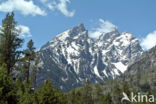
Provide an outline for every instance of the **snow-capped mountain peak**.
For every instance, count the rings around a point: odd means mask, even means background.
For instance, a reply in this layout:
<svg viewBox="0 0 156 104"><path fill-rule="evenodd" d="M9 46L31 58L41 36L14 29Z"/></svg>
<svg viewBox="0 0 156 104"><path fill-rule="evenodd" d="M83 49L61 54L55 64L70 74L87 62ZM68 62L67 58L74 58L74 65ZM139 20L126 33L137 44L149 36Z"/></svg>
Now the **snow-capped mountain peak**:
<svg viewBox="0 0 156 104"><path fill-rule="evenodd" d="M74 37L82 33L87 31L84 27L84 25L82 24L80 24L76 26L75 27L65 31L65 32L62 33L56 36L57 39L61 40L65 40L67 37L70 38Z"/></svg>
<svg viewBox="0 0 156 104"><path fill-rule="evenodd" d="M39 80L42 80L46 78L46 77L50 77L52 79L56 79L58 80L53 80L53 83L57 84L59 86L64 86L63 88L64 89L69 89L65 87L65 86L76 87L82 84L88 79L92 82L100 82L105 80L114 78L122 74L126 70L128 65L139 57L143 51L139 44L138 40L129 33L127 32L120 34L117 29L115 29L109 33L103 34L96 40L91 39L93 38L88 37L88 32L85 28L83 24L81 24L77 26L62 33L58 35L52 40L42 47L40 51L40 55L42 60L42 63L44 63L42 68L44 72L42 76ZM44 74L48 72L48 76L44 75ZM69 84L73 84L70 86Z"/></svg>
<svg viewBox="0 0 156 104"><path fill-rule="evenodd" d="M112 31L104 34L100 35L98 40L107 41L105 40L111 39L112 40L116 37L120 35L120 34L116 28L115 27Z"/></svg>

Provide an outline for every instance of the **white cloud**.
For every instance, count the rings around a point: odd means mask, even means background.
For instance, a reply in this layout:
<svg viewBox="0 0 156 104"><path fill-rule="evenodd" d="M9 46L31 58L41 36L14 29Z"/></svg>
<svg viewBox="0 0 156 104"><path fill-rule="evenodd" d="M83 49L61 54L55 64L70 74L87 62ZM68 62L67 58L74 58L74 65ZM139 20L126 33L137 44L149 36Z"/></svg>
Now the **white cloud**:
<svg viewBox="0 0 156 104"><path fill-rule="evenodd" d="M15 28L19 30L20 30L21 34L20 32L20 37L24 38L31 37L32 37L32 36L30 32L30 28L27 26L21 25L19 25ZM0 33L2 33L2 31L0 29ZM1 29L2 27L3 26L0 26Z"/></svg>
<svg viewBox="0 0 156 104"><path fill-rule="evenodd" d="M60 0L60 2L57 6L58 10L66 16L70 17L74 16L75 12L76 11L68 11L67 8L67 3L70 3L70 0Z"/></svg>
<svg viewBox="0 0 156 104"><path fill-rule="evenodd" d="M42 16L46 15L46 13L43 9L42 11L41 8L34 4L32 0L26 1L28 0L7 0L6 2L2 2L0 5L0 11L5 12L19 11L24 15L34 15L32 16L38 15L42 15Z"/></svg>
<svg viewBox="0 0 156 104"><path fill-rule="evenodd" d="M33 0L7 0L4 2L1 1L0 6L0 11L3 12L7 12L18 11L22 13L24 15L31 15L35 16L36 15L40 15L44 16L46 15L46 11L45 11L39 7L40 6L34 4ZM75 11L73 10L69 11L71 10L68 10L67 4L71 3L70 2L70 0L40 0L41 3L48 8L53 11L56 10L60 11L62 14L68 17L73 17L75 13Z"/></svg>
<svg viewBox="0 0 156 104"><path fill-rule="evenodd" d="M22 30L21 31L20 37L26 38L27 37L32 37L32 35L31 35L29 27L22 25L18 25L17 28L18 29Z"/></svg>
<svg viewBox="0 0 156 104"><path fill-rule="evenodd" d="M113 29L118 27L116 26L115 25L108 21L104 21L103 19L99 19L99 26L95 28L91 29L91 31L89 31L89 36L93 38L97 38L102 34L108 33L109 32L113 30L115 30Z"/></svg>
<svg viewBox="0 0 156 104"><path fill-rule="evenodd" d="M54 11L56 9L57 5L57 3L55 1L51 1L43 4L48 7L50 10Z"/></svg>
<svg viewBox="0 0 156 104"><path fill-rule="evenodd" d="M144 50L147 50L155 46L156 44L156 30L154 31L153 32L148 34L146 37L141 40L141 45Z"/></svg>
<svg viewBox="0 0 156 104"><path fill-rule="evenodd" d="M73 17L75 13L75 10L69 11L67 7L67 4L71 2L70 0L40 0L43 4L51 10L53 11L54 10L58 10L59 11L64 15L68 17Z"/></svg>

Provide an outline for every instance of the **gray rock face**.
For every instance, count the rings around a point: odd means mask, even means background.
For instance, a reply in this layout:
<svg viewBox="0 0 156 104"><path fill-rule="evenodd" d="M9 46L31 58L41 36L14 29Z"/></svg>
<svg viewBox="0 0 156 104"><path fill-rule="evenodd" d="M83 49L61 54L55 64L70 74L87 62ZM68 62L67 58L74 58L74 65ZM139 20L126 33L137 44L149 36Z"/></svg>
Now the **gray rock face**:
<svg viewBox="0 0 156 104"><path fill-rule="evenodd" d="M125 71L125 75L129 76L130 75L135 75L143 71L144 70L153 69L151 68L156 68L156 46L151 49L145 52L139 57L137 61L128 67L126 73Z"/></svg>
<svg viewBox="0 0 156 104"><path fill-rule="evenodd" d="M58 87L64 91L69 91L71 88L79 86L83 84L88 80L89 80L94 83L101 82L106 81L104 80L112 79L118 76L119 76L126 71L128 65L132 63L133 61L138 59L138 58L142 53L143 51L140 45L138 40L129 33L127 32L121 34L115 29L111 32L104 34L103 34L96 40L91 39L93 38L88 37L88 31L85 29L83 24L81 24L60 34L46 44L41 48L39 52L41 57L41 63L42 69L40 73L37 75L39 76L37 80L38 81L38 85L41 85L47 78L51 79L52 83L54 83L56 87Z"/></svg>

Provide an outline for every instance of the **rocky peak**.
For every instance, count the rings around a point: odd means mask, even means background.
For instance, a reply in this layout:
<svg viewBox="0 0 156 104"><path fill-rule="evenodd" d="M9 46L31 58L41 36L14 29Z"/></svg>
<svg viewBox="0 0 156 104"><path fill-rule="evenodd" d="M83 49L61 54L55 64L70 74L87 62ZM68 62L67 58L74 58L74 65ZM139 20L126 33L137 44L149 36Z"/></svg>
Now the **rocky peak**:
<svg viewBox="0 0 156 104"><path fill-rule="evenodd" d="M79 33L87 30L85 29L84 24L80 24L78 25L73 28L72 27L72 32Z"/></svg>
<svg viewBox="0 0 156 104"><path fill-rule="evenodd" d="M83 24L80 24L74 27L75 28L70 29L69 33L70 37L73 37L86 31L87 31L84 26Z"/></svg>
<svg viewBox="0 0 156 104"><path fill-rule="evenodd" d="M113 40L114 38L119 36L120 34L116 28L115 27L112 31L104 34L100 35L98 40L105 41L107 40L108 42L108 38L109 39Z"/></svg>
<svg viewBox="0 0 156 104"><path fill-rule="evenodd" d="M126 70L125 74L128 78L130 75L135 75L143 71L144 70L148 70L156 68L156 46L155 46L149 50L145 52L139 57L135 63L133 63L130 65L129 66L127 69L127 72Z"/></svg>
<svg viewBox="0 0 156 104"><path fill-rule="evenodd" d="M68 38L72 38L79 35L85 35L85 37L87 33L88 35L87 31L88 32L85 28L83 24L80 24L78 25L73 28L69 29L66 31L56 36L56 40L62 40L63 41L67 39ZM55 40L55 39L54 38L54 40Z"/></svg>
<svg viewBox="0 0 156 104"><path fill-rule="evenodd" d="M92 83L96 82L100 82L120 76L126 69L127 71L127 66L131 63L132 59L135 60L141 55L143 51L141 48L137 39L127 32L120 34L117 29L115 29L108 33L100 35L99 39L98 39L94 41L92 38L88 37L88 32L85 28L83 24L81 24L64 32L56 36L53 40L49 41L46 45L41 48L40 52L41 58L43 62L44 63L42 68L43 70L42 77L38 80L42 80L41 83L47 77L51 78L56 85L60 87L64 90L70 90L71 87L76 87L83 84L88 78Z"/></svg>

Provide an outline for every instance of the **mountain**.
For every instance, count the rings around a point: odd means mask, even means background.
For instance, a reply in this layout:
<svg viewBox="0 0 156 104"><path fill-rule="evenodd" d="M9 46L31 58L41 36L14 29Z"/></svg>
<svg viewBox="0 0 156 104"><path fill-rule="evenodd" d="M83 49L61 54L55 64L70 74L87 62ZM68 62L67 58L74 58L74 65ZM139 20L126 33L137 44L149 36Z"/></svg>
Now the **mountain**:
<svg viewBox="0 0 156 104"><path fill-rule="evenodd" d="M142 54L135 63L132 64L128 67L126 72L125 73L126 77L128 75L134 75L138 74L143 71L146 70L156 68L156 46L147 51Z"/></svg>
<svg viewBox="0 0 156 104"><path fill-rule="evenodd" d="M147 51L142 54L137 61L128 67L126 72L121 76L125 79L123 80L130 82L133 87L134 85L140 88L141 90L142 91L147 92L147 91L149 92L150 91L154 93L155 91L156 93L156 86L155 88L156 84L156 46Z"/></svg>
<svg viewBox="0 0 156 104"><path fill-rule="evenodd" d="M101 34L99 38L95 40L91 38L88 36L88 32L85 28L83 24L81 24L64 32L58 35L50 41L40 48L39 53L41 58L40 62L41 70L38 74L38 76L37 83L39 87L44 81L45 80L49 78L54 83L56 87L61 89L64 91L68 91L72 88L82 85L87 81L85 80L89 80L93 83L102 82L109 79L113 79L119 76L127 70L128 65L129 65L136 61L140 57L143 52L138 40L134 37L133 37L131 33L125 32L121 34L119 33L117 29L115 29L110 32L105 34Z"/></svg>
<svg viewBox="0 0 156 104"><path fill-rule="evenodd" d="M91 99L97 103L95 104L104 104L98 102L97 98L101 98L102 96L102 101L104 102L111 101L107 104L121 104L121 99L126 95L132 101L131 99L132 93L137 96L137 94L142 95L152 96L156 96L156 46L151 49L145 52L138 58L136 62L128 66L127 71L126 69L125 73L113 80L109 80L102 83L98 83L94 84L85 83L82 87L79 87L70 91L70 96L74 96L74 99L75 99L74 93L76 95L84 96L83 95L86 91L84 90L87 90L90 95L95 96ZM135 102L134 100L130 103L129 100L124 102L123 104L155 104L155 100L149 101L147 97L147 100L143 100L140 102L137 98ZM104 99L106 100L108 101L104 101ZM109 98L108 96L109 94Z"/></svg>
<svg viewBox="0 0 156 104"><path fill-rule="evenodd" d="M112 93L112 90L110 89L115 89L115 85L117 84L121 87L126 83L128 84L129 89L131 89L131 92L139 92L147 94L156 94L156 46L143 53L137 60L137 61L130 65L128 67L124 74L123 74L119 77L114 80L110 80L100 85L103 89L105 91ZM123 88L120 89L124 90L123 89ZM95 86L94 84L93 86Z"/></svg>

